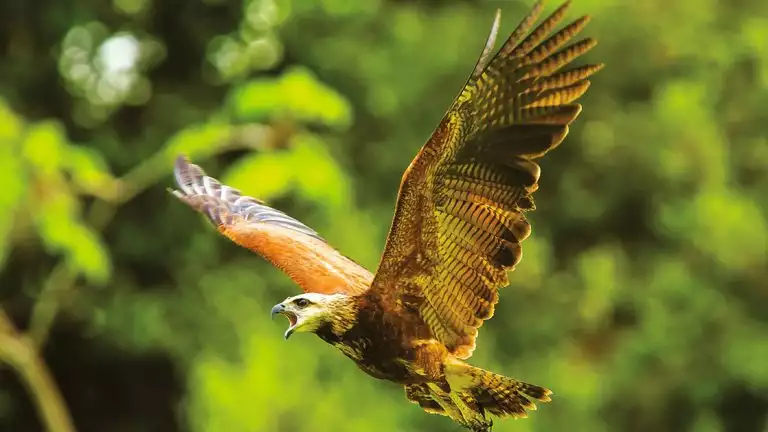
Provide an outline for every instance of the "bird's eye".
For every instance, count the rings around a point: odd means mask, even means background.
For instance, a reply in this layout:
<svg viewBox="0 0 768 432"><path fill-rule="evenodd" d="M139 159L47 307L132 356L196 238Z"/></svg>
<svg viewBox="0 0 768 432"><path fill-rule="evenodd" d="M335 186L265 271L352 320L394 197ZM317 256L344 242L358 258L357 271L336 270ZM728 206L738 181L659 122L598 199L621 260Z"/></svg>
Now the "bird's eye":
<svg viewBox="0 0 768 432"><path fill-rule="evenodd" d="M310 304L309 300L308 300L304 298L299 298L294 301L294 304L300 308L304 308Z"/></svg>

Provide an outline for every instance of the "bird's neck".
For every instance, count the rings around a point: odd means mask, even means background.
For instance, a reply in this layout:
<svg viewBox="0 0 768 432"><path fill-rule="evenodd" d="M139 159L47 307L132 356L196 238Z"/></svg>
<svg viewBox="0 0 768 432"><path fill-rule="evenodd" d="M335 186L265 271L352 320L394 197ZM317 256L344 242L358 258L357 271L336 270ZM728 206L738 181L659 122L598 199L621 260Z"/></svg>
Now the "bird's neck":
<svg viewBox="0 0 768 432"><path fill-rule="evenodd" d="M358 312L360 308L360 298L357 296L339 296L329 305L330 309L326 322L317 329L315 333L322 339L329 343L333 343L339 340L356 324Z"/></svg>

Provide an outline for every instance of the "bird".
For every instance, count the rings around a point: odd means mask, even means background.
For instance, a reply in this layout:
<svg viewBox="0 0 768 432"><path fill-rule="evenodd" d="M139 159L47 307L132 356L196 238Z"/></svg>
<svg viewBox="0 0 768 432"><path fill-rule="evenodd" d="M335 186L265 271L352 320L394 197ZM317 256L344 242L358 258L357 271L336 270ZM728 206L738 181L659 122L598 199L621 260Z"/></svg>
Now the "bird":
<svg viewBox="0 0 768 432"><path fill-rule="evenodd" d="M574 39L590 20L587 14L558 29L571 2L567 1L536 25L543 10L543 1L537 2L493 55L501 14L497 9L489 35L472 72L436 128L405 171L401 179L394 214L378 268L374 274L329 245L320 234L298 220L211 177L182 155L175 160L174 173L178 189L170 191L179 199L208 218L222 235L239 245L254 251L286 274L304 291L271 307L271 316L284 315L289 323L284 339L301 332L313 333L352 360L365 374L404 386L406 398L429 413L446 416L470 431L492 431L494 418L522 418L540 402L550 402L551 390L511 378L469 364L481 325L493 316L500 289L509 284L508 275L522 258L521 244L532 232L525 213L535 209L533 194L537 189L541 170L537 160L562 143L583 107L577 101L590 87L590 77L604 67L602 63L575 66L571 63L597 45L595 38Z"/></svg>

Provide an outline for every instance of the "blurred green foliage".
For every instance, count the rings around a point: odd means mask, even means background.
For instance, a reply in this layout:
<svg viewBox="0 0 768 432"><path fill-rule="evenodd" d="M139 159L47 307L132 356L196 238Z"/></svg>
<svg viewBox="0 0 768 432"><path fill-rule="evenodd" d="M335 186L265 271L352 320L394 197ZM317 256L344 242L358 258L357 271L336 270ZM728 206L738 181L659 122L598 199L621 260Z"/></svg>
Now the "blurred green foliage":
<svg viewBox="0 0 768 432"><path fill-rule="evenodd" d="M457 430L448 420L427 414L405 400L403 388L368 378L340 354L310 335L283 342L284 323L268 320L269 307L297 290L283 274L215 233L201 219L167 195L173 157L182 152L230 184L267 201L312 226L343 252L374 270L388 229L401 174L458 91L481 49L495 8L503 8L503 33L510 31L530 5L520 1L175 0L41 1L0 5L0 186L0 302L22 329L54 323L44 353L80 431L264 431ZM765 431L768 426L768 158L768 2L753 0L733 2L648 0L641 2L578 0L569 16L588 13L594 18L586 32L601 42L587 60L607 63L584 100L585 109L564 145L544 160L533 233L492 320L482 328L474 364L554 389L554 400L526 420L497 422L497 431ZM0 430L39 431L40 423L16 377L4 370L0 375Z"/></svg>

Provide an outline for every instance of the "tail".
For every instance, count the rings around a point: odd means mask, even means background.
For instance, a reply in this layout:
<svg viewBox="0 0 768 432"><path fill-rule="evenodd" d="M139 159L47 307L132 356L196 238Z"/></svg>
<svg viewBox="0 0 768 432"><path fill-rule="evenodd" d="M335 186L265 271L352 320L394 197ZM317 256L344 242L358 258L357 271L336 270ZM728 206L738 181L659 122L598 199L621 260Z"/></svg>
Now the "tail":
<svg viewBox="0 0 768 432"><path fill-rule="evenodd" d="M473 401L476 405L476 409L501 417L526 418L527 414L526 410L536 410L535 401L542 402L549 402L552 393L549 389L520 381L463 363L459 363L447 370L447 377L453 391L458 390L454 386L461 386L461 392L470 394L465 402L471 406Z"/></svg>
<svg viewBox="0 0 768 432"><path fill-rule="evenodd" d="M526 410L537 410L534 401L549 402L552 392L545 388L523 382L484 370L476 368L481 373L480 382L472 390L477 403L485 410L499 417L509 416L527 418Z"/></svg>

